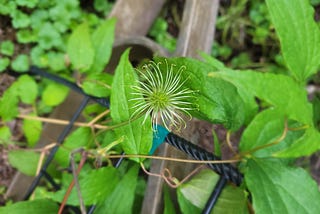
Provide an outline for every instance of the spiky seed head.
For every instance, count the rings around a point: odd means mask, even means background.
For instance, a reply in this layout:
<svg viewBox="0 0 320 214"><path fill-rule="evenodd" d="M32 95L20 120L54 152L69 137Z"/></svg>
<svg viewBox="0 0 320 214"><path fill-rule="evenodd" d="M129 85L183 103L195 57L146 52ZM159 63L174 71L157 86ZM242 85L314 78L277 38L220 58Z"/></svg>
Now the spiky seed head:
<svg viewBox="0 0 320 214"><path fill-rule="evenodd" d="M133 94L141 96L130 100L135 101L133 108L134 110L133 117L141 114L145 114L143 122L151 115L152 123L157 125L160 119L165 127L171 131L173 127L178 130L182 127L182 123L185 128L186 124L181 114L186 114L191 118L189 111L194 110L194 106L193 101L195 97L193 91L183 86L187 80L181 81L181 73L186 69L185 66L180 67L176 73L173 69L175 65L168 65L167 61L165 61L166 64L164 72L160 68L161 62L157 63L151 61L151 62L143 66L141 70L137 70L140 75L140 79L138 85L133 87L134 91Z"/></svg>

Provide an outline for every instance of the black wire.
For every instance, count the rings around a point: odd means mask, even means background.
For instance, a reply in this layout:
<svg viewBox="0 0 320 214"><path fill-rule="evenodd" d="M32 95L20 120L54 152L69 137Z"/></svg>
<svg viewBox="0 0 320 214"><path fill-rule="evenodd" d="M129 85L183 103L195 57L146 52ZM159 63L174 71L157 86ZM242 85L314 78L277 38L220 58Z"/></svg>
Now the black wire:
<svg viewBox="0 0 320 214"><path fill-rule="evenodd" d="M28 200L28 199L31 195L39 183L47 168L53 159L55 154L57 151L59 147L59 145L61 145L68 134L71 130L75 121L80 115L82 111L85 107L89 101L90 97L86 96L81 103L79 107L71 119L69 123L64 129L60 135L57 140L57 144L50 152L40 171L40 172L35 178L33 182L30 186L27 192L24 197L24 200Z"/></svg>
<svg viewBox="0 0 320 214"><path fill-rule="evenodd" d="M35 66L31 66L29 71L24 73L20 73L12 71L13 70L8 70L7 73L12 76L19 76L25 74L33 75L34 76L38 75L45 78L52 80L56 82L64 85L68 87L78 93L82 95L90 97L92 100L96 102L105 107L109 108L110 106L110 102L108 98L101 98L86 94L83 90L83 89L73 82L70 81L57 75L49 73Z"/></svg>
<svg viewBox="0 0 320 214"><path fill-rule="evenodd" d="M220 158L208 152L202 148L197 146L186 140L172 133L169 133L166 137L165 141L176 148L184 152L192 157L197 160L211 161L212 160L221 160ZM226 178L226 180L231 182L237 185L238 186L242 183L243 177L243 175L234 167L230 164L226 163L207 163L207 165L217 173L222 176Z"/></svg>
<svg viewBox="0 0 320 214"><path fill-rule="evenodd" d="M211 195L206 204L204 210L203 208L202 214L210 214L220 195L227 182L226 178L222 176L221 175Z"/></svg>
<svg viewBox="0 0 320 214"><path fill-rule="evenodd" d="M60 189L60 185L57 184L53 179L46 171L42 171L43 173L43 175L49 182L54 188L56 191Z"/></svg>

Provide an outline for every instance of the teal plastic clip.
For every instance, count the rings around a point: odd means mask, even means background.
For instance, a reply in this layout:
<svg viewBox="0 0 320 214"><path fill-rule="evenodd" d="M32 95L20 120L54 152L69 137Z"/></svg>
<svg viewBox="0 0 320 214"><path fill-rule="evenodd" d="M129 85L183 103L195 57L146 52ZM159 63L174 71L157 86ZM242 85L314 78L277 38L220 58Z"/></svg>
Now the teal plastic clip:
<svg viewBox="0 0 320 214"><path fill-rule="evenodd" d="M162 126L157 124L157 125L154 126L154 130L153 139L152 147L149 153L149 155L152 155L155 151L164 141L166 137L169 133L169 131L165 128Z"/></svg>

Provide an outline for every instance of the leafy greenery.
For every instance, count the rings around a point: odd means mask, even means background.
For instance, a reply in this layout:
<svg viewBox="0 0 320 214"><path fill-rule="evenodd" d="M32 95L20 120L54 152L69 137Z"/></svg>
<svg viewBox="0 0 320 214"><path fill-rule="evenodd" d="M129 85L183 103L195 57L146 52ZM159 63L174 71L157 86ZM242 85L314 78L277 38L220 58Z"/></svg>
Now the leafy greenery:
<svg viewBox="0 0 320 214"><path fill-rule="evenodd" d="M27 74L31 63L76 83L88 94L102 98L110 96L110 110L93 103L86 107L84 115L87 123L77 123L78 128L73 131L59 148L48 172L61 186L61 190L52 193L49 183L42 193L36 192L36 199L7 205L0 209L0 213L57 213L57 202L61 203L67 195L66 205L80 206L79 190L85 206L96 205L95 213L136 213L140 211L146 181L139 173L140 163L148 168L149 161L137 156L149 154L152 144L153 135L157 134L149 114L155 109L135 115L137 106L134 101L139 98L143 105L154 100L146 99L144 93L134 90L140 84L147 90L158 93L157 83L172 78L174 83L179 83L177 76L181 74L180 94L187 89L195 93L191 100L195 107L189 112L192 117L215 124L222 124L230 136L234 133L240 134L238 152L234 158L239 162L238 166L244 176L244 181L239 188L227 183L212 213L249 213L251 208L257 213L316 213L319 209L320 192L315 182L306 170L295 166L296 158L312 155L320 150L319 115L319 95L310 96L305 88L319 69L319 26L314 20L314 10L307 0L267 0L265 4L258 0L250 2L246 0L232 1L231 7L218 18L217 29L224 29L220 32L222 40L233 42L214 44L213 57L202 53L203 61L183 57L169 58L154 57L155 69L160 69L148 84L144 72L136 72L130 61L130 48L124 51L113 74L103 73L111 57L116 19L106 20L99 17L111 8L106 1L95 0L92 4L97 13L85 12L77 0L59 1L9 1L1 0L0 15L10 17L12 27L17 31L17 44L7 40L0 45L0 71L4 71L10 67L17 72L23 72L10 87L6 89L0 99L0 118L4 126L0 127L0 143L5 146L13 143L10 121L27 115L36 117L62 103L70 89L55 82L33 78ZM182 213L201 213L219 177L212 170L204 169L177 187L177 204L173 204L167 186L164 192L164 213L173 213L178 206ZM48 148L33 149L42 131L42 117L37 120L23 119L22 128L27 149L10 150L8 155L10 164L24 174L35 175L39 162L44 161L40 157ZM250 53L233 53L232 43L243 42L238 36L242 24L247 29L253 44L267 48L269 40L280 41L281 52L271 56L277 65L274 70L264 64L265 72L260 72L253 67L247 68L244 63L252 64ZM159 17L149 34L169 49L174 50L174 39L167 36L168 24ZM81 189L73 188L68 197L67 190L74 177L66 170L72 160L82 167L78 177ZM119 168L112 167L110 155L123 153L130 156L129 160L124 160ZM17 52L22 45L27 46L30 54ZM243 11L250 7L249 20L242 17ZM162 94L153 99L167 99L166 94ZM168 105L171 114L178 114L173 107ZM25 106L29 109L27 113L20 110ZM221 152L220 146L216 144L217 153ZM230 60L225 64L217 59ZM156 112L166 120L161 112ZM84 151L80 156L76 151ZM275 33L270 30L274 25ZM235 70L235 67L246 69ZM217 134L213 134L216 142ZM88 162L82 162L86 157Z"/></svg>

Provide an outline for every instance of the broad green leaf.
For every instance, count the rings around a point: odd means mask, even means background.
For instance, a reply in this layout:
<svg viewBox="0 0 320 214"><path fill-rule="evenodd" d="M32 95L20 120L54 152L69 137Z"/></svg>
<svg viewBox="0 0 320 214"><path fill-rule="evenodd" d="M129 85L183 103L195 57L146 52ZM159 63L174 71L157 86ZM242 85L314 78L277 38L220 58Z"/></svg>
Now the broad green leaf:
<svg viewBox="0 0 320 214"><path fill-rule="evenodd" d="M105 200L98 204L95 213L100 214L102 214L108 211L108 213L120 214L125 213L132 213L132 209L134 201L135 194L135 190L137 185L137 180L139 169L138 165L134 165L136 166L131 167L127 173L125 174L109 197L106 197Z"/></svg>
<svg viewBox="0 0 320 214"><path fill-rule="evenodd" d="M236 87L226 81L217 79L213 79L209 78L202 84L203 86L200 93L203 96L199 96L198 103L200 112L206 115L206 116L211 122L216 123L220 123L224 125L227 129L235 131L239 129L244 122L246 113L244 111L245 107L244 103L238 93Z"/></svg>
<svg viewBox="0 0 320 214"><path fill-rule="evenodd" d="M253 206L255 213L267 214L274 213L308 213L312 214L317 213L320 209L320 193L316 183L302 168L292 168L285 165L280 160L270 159L250 159L247 163L247 169L245 172L245 181L252 196Z"/></svg>
<svg viewBox="0 0 320 214"><path fill-rule="evenodd" d="M65 59L65 55L63 53L51 51L47 54L48 59L48 63L50 70L57 72L58 71L62 71L66 69Z"/></svg>
<svg viewBox="0 0 320 214"><path fill-rule="evenodd" d="M121 58L118 66L116 69L112 85L111 97L110 104L111 116L115 124L123 123L127 123L115 129L116 134L119 138L123 136L125 137L122 147L126 154L147 154L151 148L152 144L152 136L151 119L148 118L143 124L143 116L133 121L130 120L134 111L133 107L135 102L129 101L139 95L133 94L134 90L133 91L132 86L137 85L137 77L129 61L129 50L126 50L123 54ZM139 159L133 159L137 161Z"/></svg>
<svg viewBox="0 0 320 214"><path fill-rule="evenodd" d="M94 48L95 54L94 60L91 69L90 67L90 72L97 73L99 73L103 71L110 58L114 39L114 35L115 25L116 20L114 19L110 19L105 21L93 32L92 39L92 43Z"/></svg>
<svg viewBox="0 0 320 214"><path fill-rule="evenodd" d="M319 131L314 128L308 128L304 134L303 136L293 143L290 147L286 148L281 151L275 153L274 156L277 157L284 157L293 158L310 155L311 154L318 150L320 150L320 135Z"/></svg>
<svg viewBox="0 0 320 214"><path fill-rule="evenodd" d="M320 52L320 31L318 26L314 19L314 10L308 0L293 0L289 1L285 0L267 0L266 2L273 23L280 40L281 48L284 58L289 69L297 81L303 82L312 74L316 72L319 64Z"/></svg>
<svg viewBox="0 0 320 214"><path fill-rule="evenodd" d="M165 185L163 189L164 191L163 190L164 209L163 214L174 214L176 213L173 202L172 198L170 196L170 192L168 187L166 186Z"/></svg>
<svg viewBox="0 0 320 214"><path fill-rule="evenodd" d="M60 84L54 83L50 83L44 90L42 95L42 99L46 105L50 106L54 106L58 105L63 102L66 97L67 96L69 91L68 88Z"/></svg>
<svg viewBox="0 0 320 214"><path fill-rule="evenodd" d="M90 36L89 27L87 23L83 23L76 28L70 37L67 46L67 52L71 62L75 69L79 70L80 72L84 72L88 70L92 64L94 60L95 55Z"/></svg>
<svg viewBox="0 0 320 214"><path fill-rule="evenodd" d="M100 74L94 74L90 75L86 78L82 84L82 87L85 93L98 97L106 97L110 96L111 91L111 87L112 81L113 76L107 73L102 73Z"/></svg>
<svg viewBox="0 0 320 214"><path fill-rule="evenodd" d="M37 142L39 139L41 135L42 129L42 123L41 121L25 119L24 118L22 128L25 136L26 136L29 148L30 147L34 147ZM31 116L35 116L34 114Z"/></svg>
<svg viewBox="0 0 320 214"><path fill-rule="evenodd" d="M14 45L12 41L8 40L4 41L2 41L0 47L0 53L6 56L12 56L14 52Z"/></svg>
<svg viewBox="0 0 320 214"><path fill-rule="evenodd" d="M185 214L199 214L201 213L201 209L192 204L190 201L185 198L183 194L179 191L177 191L177 195L179 206L181 210L182 213Z"/></svg>
<svg viewBox="0 0 320 214"><path fill-rule="evenodd" d="M28 70L29 68L29 60L28 56L24 54L21 54L17 56L12 62L11 66L14 71L20 72L24 72Z"/></svg>
<svg viewBox="0 0 320 214"><path fill-rule="evenodd" d="M117 186L120 185L119 181L119 177L116 169L112 167L104 167L99 169L86 171L87 172L81 171L79 178L80 189L85 205L90 205L100 203L113 194L114 191ZM79 206L79 200L76 188L74 187L68 199L67 204L77 206ZM68 187L69 183L67 183L65 188L62 189L52 195L52 199L56 201L61 202L65 194Z"/></svg>
<svg viewBox="0 0 320 214"><path fill-rule="evenodd" d="M8 121L12 119L17 116L19 112L18 109L18 104L19 100L17 94L17 88L15 82L10 88L6 90L0 99L0 116L4 121Z"/></svg>
<svg viewBox="0 0 320 214"><path fill-rule="evenodd" d="M0 144L6 143L6 142L10 140L11 136L11 132L9 127L7 126L4 126L0 127Z"/></svg>
<svg viewBox="0 0 320 214"><path fill-rule="evenodd" d="M47 199L35 199L37 200L27 201L23 201L17 202L13 204L7 205L4 207L0 207L0 214L9 214L7 213L14 214L22 214L20 213L29 214L44 214L42 213L50 214L54 214L58 213L59 207L57 203Z"/></svg>
<svg viewBox="0 0 320 214"><path fill-rule="evenodd" d="M230 82L242 90L250 91L253 97L254 96L277 108L278 110L283 112L290 119L295 120L304 124L312 125L312 108L311 104L307 101L307 94L304 88L299 85L289 77L283 75L267 73L261 73L249 71L233 71L229 69L219 72L213 72L209 73L209 77L214 78L222 78Z"/></svg>
<svg viewBox="0 0 320 214"><path fill-rule="evenodd" d="M34 79L27 75L20 76L17 82L18 88L18 93L20 98L23 103L29 104L33 104L38 94L38 88L37 84Z"/></svg>
<svg viewBox="0 0 320 214"><path fill-rule="evenodd" d="M6 70L10 63L10 62L9 58L5 57L1 57L3 58L0 58L0 73Z"/></svg>
<svg viewBox="0 0 320 214"><path fill-rule="evenodd" d="M87 127L81 127L71 133L66 139L62 146L60 147L55 156L55 160L59 163L61 167L66 167L69 165L71 152L72 152L76 149L85 147L86 148L87 148L92 140L93 136L93 134L91 128Z"/></svg>
<svg viewBox="0 0 320 214"><path fill-rule="evenodd" d="M249 91L244 89L241 87L237 87L237 91L239 95L242 99L245 105L245 124L249 123L254 116L257 112L258 110L258 106L253 96L252 97L252 92ZM214 67L210 69L216 71L221 71L230 70L229 68L225 67L225 65L223 63L207 54L203 53L200 55L205 59L206 63L207 63Z"/></svg>
<svg viewBox="0 0 320 214"><path fill-rule="evenodd" d="M222 80L207 78L208 72L214 69L211 65L193 59L185 58L179 58L167 59L167 62L160 58L154 59L161 62L160 69L164 72L170 68L174 72L178 72L181 68L185 68L181 73L181 77L182 81L185 81L184 86L189 88L194 91L196 97L195 102L197 106L195 111L192 111L191 114L196 117L207 120L213 123L220 123L226 126L227 129L236 130L242 125L247 118L247 106L239 95L237 88L226 81Z"/></svg>
<svg viewBox="0 0 320 214"><path fill-rule="evenodd" d="M195 206L201 209L203 209L213 190L219 178L219 176L211 170L207 169L203 170L188 182L183 184L178 188L178 192L180 192L184 197L187 200ZM213 209L212 213L230 213L228 214L235 213L233 214L247 213L247 206L246 208L247 200L243 190L237 187L226 186L222 192L216 204Z"/></svg>
<svg viewBox="0 0 320 214"><path fill-rule="evenodd" d="M27 175L34 176L35 176L37 168L39 162L40 154L32 151L18 150L11 150L8 155L9 161L9 162L12 166L16 168L21 172Z"/></svg>
<svg viewBox="0 0 320 214"><path fill-rule="evenodd" d="M275 141L281 136L284 130L285 126L285 118L284 114L276 109L270 108L260 113L256 116L245 130L241 138L240 144L239 148L241 152L244 152L259 148L260 147L266 145ZM259 155L268 155L264 152L258 151Z"/></svg>

